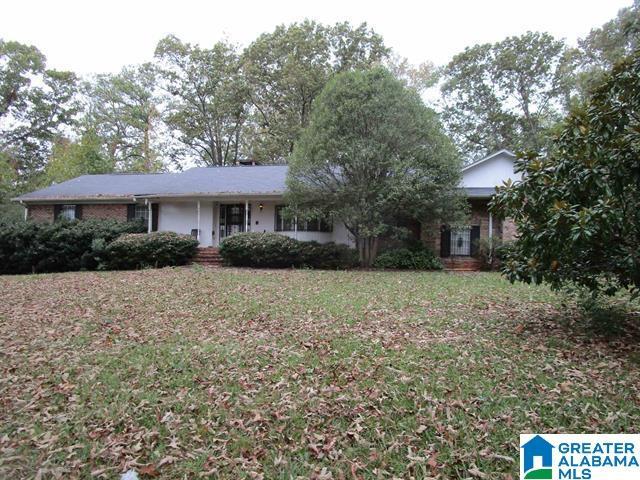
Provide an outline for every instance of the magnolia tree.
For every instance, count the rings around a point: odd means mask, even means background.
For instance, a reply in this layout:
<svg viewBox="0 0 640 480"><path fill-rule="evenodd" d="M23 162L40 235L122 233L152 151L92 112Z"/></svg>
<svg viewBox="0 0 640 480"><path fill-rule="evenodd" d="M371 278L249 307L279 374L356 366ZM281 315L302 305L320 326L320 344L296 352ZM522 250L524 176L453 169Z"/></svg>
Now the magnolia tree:
<svg viewBox="0 0 640 480"><path fill-rule="evenodd" d="M411 218L421 221L449 218L461 209L462 201L456 188L460 179L460 162L451 141L445 134L435 112L425 106L415 90L407 88L384 68L377 68L373 70L342 73L330 80L314 103L309 123L295 147L289 166L287 199L297 215L333 217L342 221L356 240L362 265L369 266L376 257L379 238L396 230L398 217Z"/></svg>
<svg viewBox="0 0 640 480"><path fill-rule="evenodd" d="M513 218L518 226L519 237L507 254L503 269L510 280L539 283L546 282L557 288L566 285L576 285L588 288L591 292L612 294L622 287L637 293L640 286L640 50L634 55L616 66L592 96L586 108L570 115L557 139L553 153L543 157L531 155L519 160L518 166L524 175L522 181L501 188L494 201L494 211Z"/></svg>

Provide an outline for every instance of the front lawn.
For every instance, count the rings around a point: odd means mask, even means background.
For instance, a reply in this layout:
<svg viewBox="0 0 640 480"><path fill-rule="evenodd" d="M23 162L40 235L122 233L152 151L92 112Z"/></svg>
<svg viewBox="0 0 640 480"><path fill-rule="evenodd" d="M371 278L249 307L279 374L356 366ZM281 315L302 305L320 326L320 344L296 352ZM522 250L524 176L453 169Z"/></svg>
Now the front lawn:
<svg viewBox="0 0 640 480"><path fill-rule="evenodd" d="M635 432L640 422L640 349L634 339L596 337L576 321L576 313L545 288L508 284L496 274L457 275L444 273L210 270L197 267L129 272L75 273L0 278L0 478L113 478L133 467L142 478L300 478L330 479L398 478L455 478L510 479L518 477L518 435L523 432Z"/></svg>

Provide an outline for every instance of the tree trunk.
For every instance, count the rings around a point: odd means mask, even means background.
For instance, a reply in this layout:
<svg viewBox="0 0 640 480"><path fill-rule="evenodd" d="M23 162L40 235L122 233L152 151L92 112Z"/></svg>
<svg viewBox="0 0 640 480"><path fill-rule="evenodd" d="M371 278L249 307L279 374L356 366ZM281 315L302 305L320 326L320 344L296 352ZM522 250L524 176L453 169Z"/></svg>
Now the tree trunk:
<svg viewBox="0 0 640 480"><path fill-rule="evenodd" d="M359 254L359 258L361 266L367 268L372 266L377 256L378 251L379 239L378 237L362 237L357 240L357 245Z"/></svg>

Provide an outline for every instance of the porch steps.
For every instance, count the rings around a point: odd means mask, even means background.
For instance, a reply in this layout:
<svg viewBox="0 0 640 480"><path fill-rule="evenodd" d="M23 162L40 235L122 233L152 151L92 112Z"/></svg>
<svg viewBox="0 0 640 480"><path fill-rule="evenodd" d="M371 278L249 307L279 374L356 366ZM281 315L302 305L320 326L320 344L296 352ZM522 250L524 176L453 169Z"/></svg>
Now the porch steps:
<svg viewBox="0 0 640 480"><path fill-rule="evenodd" d="M456 271L460 272L469 271L481 271L481 262L479 259L471 257L457 257L453 256L451 257L441 258L445 271Z"/></svg>
<svg viewBox="0 0 640 480"><path fill-rule="evenodd" d="M222 266L222 257L220 256L218 248L212 247L207 247L205 248L198 248L197 252L193 259L193 263L194 263L206 266L218 267Z"/></svg>

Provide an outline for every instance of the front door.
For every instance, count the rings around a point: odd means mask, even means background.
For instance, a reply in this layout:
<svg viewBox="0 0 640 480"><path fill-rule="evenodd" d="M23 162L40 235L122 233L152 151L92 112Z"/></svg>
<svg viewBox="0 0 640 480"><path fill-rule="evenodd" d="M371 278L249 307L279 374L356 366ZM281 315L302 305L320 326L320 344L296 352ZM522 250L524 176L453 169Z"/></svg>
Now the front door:
<svg viewBox="0 0 640 480"><path fill-rule="evenodd" d="M464 228L452 229L451 232L451 237L450 252L452 256L469 256L471 253L471 228Z"/></svg>
<svg viewBox="0 0 640 480"><path fill-rule="evenodd" d="M220 216L219 237L221 241L228 236L246 231L245 204L220 204ZM248 211L249 221L250 226L250 207Z"/></svg>

